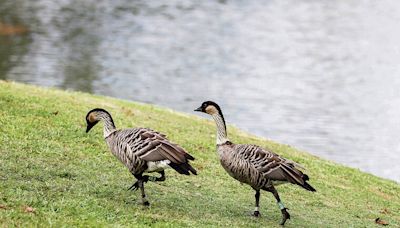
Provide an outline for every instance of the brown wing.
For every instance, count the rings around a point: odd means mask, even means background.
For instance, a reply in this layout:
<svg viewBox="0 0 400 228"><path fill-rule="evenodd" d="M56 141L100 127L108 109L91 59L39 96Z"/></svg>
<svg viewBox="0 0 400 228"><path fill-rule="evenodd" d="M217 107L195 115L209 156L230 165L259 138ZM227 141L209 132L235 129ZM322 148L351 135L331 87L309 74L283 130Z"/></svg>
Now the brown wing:
<svg viewBox="0 0 400 228"><path fill-rule="evenodd" d="M177 171L182 174L190 175L189 171L194 174L198 172L189 164L189 160L194 160L194 158L189 154L180 146L169 141L166 136L150 129L143 129L140 133L141 140L143 147L136 153L140 159L147 161L155 161L168 160L172 163L168 164Z"/></svg>
<svg viewBox="0 0 400 228"><path fill-rule="evenodd" d="M315 189L305 182L309 179L308 176L300 171L297 164L280 156L277 154L254 145L238 145L242 147L240 150L244 153L247 158L258 171L265 177L271 180L280 181L287 181L291 183L299 185L306 189L311 191L315 191Z"/></svg>

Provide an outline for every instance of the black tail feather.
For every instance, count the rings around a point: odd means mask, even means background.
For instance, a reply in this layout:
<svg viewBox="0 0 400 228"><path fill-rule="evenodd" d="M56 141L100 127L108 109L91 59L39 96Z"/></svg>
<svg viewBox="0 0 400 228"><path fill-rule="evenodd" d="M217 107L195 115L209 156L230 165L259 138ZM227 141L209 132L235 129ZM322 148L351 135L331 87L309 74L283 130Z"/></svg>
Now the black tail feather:
<svg viewBox="0 0 400 228"><path fill-rule="evenodd" d="M185 157L186 159L191 160L195 160L195 158L189 154L187 153L186 152Z"/></svg>
<svg viewBox="0 0 400 228"><path fill-rule="evenodd" d="M174 163L170 163L169 166L171 167L179 173L182 174L186 175L190 175L190 173L186 170L182 168L179 164Z"/></svg>
<svg viewBox="0 0 400 228"><path fill-rule="evenodd" d="M303 188L307 190L312 192L316 192L316 189L311 186L311 185L306 182L304 182L304 185L301 185Z"/></svg>
<svg viewBox="0 0 400 228"><path fill-rule="evenodd" d="M191 172L196 175L197 175L197 173L195 169L188 163L184 163L180 164L181 167L186 170Z"/></svg>
<svg viewBox="0 0 400 228"><path fill-rule="evenodd" d="M189 164L187 163L175 164L177 163L170 163L169 166L178 172L178 173L186 175L190 175L190 172L195 175L197 175L197 171Z"/></svg>
<svg viewBox="0 0 400 228"><path fill-rule="evenodd" d="M307 174L303 174L302 180L303 178L304 182L304 186L303 184L302 187L309 191L316 192L316 189L306 182L307 180L308 182L309 178Z"/></svg>
<svg viewBox="0 0 400 228"><path fill-rule="evenodd" d="M197 171L189 164L188 163L188 168L192 174L197 175Z"/></svg>
<svg viewBox="0 0 400 228"><path fill-rule="evenodd" d="M316 192L316 189L314 188L309 184L307 182L309 179L308 175L303 173L300 171L296 169L291 169L284 167L283 166L283 171L285 172L287 180L290 182L298 185L309 191Z"/></svg>

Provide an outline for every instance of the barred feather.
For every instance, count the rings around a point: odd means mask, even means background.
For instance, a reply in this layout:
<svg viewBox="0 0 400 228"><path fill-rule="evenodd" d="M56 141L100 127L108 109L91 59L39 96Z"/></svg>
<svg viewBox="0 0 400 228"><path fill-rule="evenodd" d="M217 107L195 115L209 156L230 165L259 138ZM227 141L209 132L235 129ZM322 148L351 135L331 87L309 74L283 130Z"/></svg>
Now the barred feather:
<svg viewBox="0 0 400 228"><path fill-rule="evenodd" d="M229 141L226 130L225 121L221 110L218 105L213 102L207 101L208 105L202 110L212 116L216 123L217 129L217 151L220 157L221 164L230 176L243 183L247 183L255 189L265 189L272 186L277 182L287 182L298 185L310 191L315 191L315 189L306 182L309 178L300 170L301 166L294 162L286 159L273 152L267 150L255 145L237 145Z"/></svg>
<svg viewBox="0 0 400 228"><path fill-rule="evenodd" d="M189 164L189 160L193 160L195 159L180 146L169 141L165 135L148 128L135 128L119 130L116 130L114 123L110 114L106 111L102 109L94 109L88 113L87 118L90 118L90 114L94 113L94 117L97 122L101 119L104 123L104 137L113 155L119 159L129 170L133 174L141 174L144 172L151 172L163 170L168 165L180 173L188 175L191 173L196 175L197 173L195 169Z"/></svg>
<svg viewBox="0 0 400 228"><path fill-rule="evenodd" d="M257 217L260 216L259 206L260 198L260 190L264 190L272 193L276 200L282 215L282 219L279 225L284 225L288 218L290 220L290 215L280 198L278 193L274 186L275 185L285 182L296 184L310 191L316 191L313 187L306 182L310 178L299 170L300 166L293 162L279 156L279 155L255 145L236 145L228 140L225 122L221 109L215 102L210 101L206 101L198 108L194 110L204 112L212 116L217 126L217 151L219 155L221 164L228 174L240 182L250 185L255 191L255 208L253 215Z"/></svg>

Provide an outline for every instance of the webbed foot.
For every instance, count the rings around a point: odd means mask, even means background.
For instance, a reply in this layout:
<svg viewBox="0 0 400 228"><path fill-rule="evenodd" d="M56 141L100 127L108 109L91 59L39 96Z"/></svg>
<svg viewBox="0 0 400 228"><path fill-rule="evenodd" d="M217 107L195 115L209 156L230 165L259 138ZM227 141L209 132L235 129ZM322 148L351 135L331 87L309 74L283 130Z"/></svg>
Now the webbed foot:
<svg viewBox="0 0 400 228"><path fill-rule="evenodd" d="M261 215L259 211L254 211L252 215L252 216L256 217L260 217Z"/></svg>
<svg viewBox="0 0 400 228"><path fill-rule="evenodd" d="M142 204L147 207L151 205L150 204L148 201L144 201Z"/></svg>
<svg viewBox="0 0 400 228"><path fill-rule="evenodd" d="M135 191L139 189L139 181L136 181L133 185L128 188L128 190L130 190Z"/></svg>
<svg viewBox="0 0 400 228"><path fill-rule="evenodd" d="M281 225L283 226L288 218L289 219L290 219L290 215L287 211L287 208L285 208L281 210L282 214L282 219L280 225Z"/></svg>

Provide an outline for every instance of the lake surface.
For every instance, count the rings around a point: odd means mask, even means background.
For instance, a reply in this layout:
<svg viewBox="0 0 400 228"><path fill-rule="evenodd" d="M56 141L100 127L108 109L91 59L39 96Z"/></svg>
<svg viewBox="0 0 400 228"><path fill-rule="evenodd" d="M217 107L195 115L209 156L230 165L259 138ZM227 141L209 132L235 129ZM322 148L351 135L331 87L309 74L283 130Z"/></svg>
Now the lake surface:
<svg viewBox="0 0 400 228"><path fill-rule="evenodd" d="M160 1L102 0L39 0L35 1L15 0L1 0L0 5L0 78L39 85L60 87L160 105L190 113L205 100L214 100L222 106L227 122L252 133L301 148L322 157L400 182L400 2L395 0L369 1L336 0L328 1L260 1L181 1L175 0L164 3Z"/></svg>

